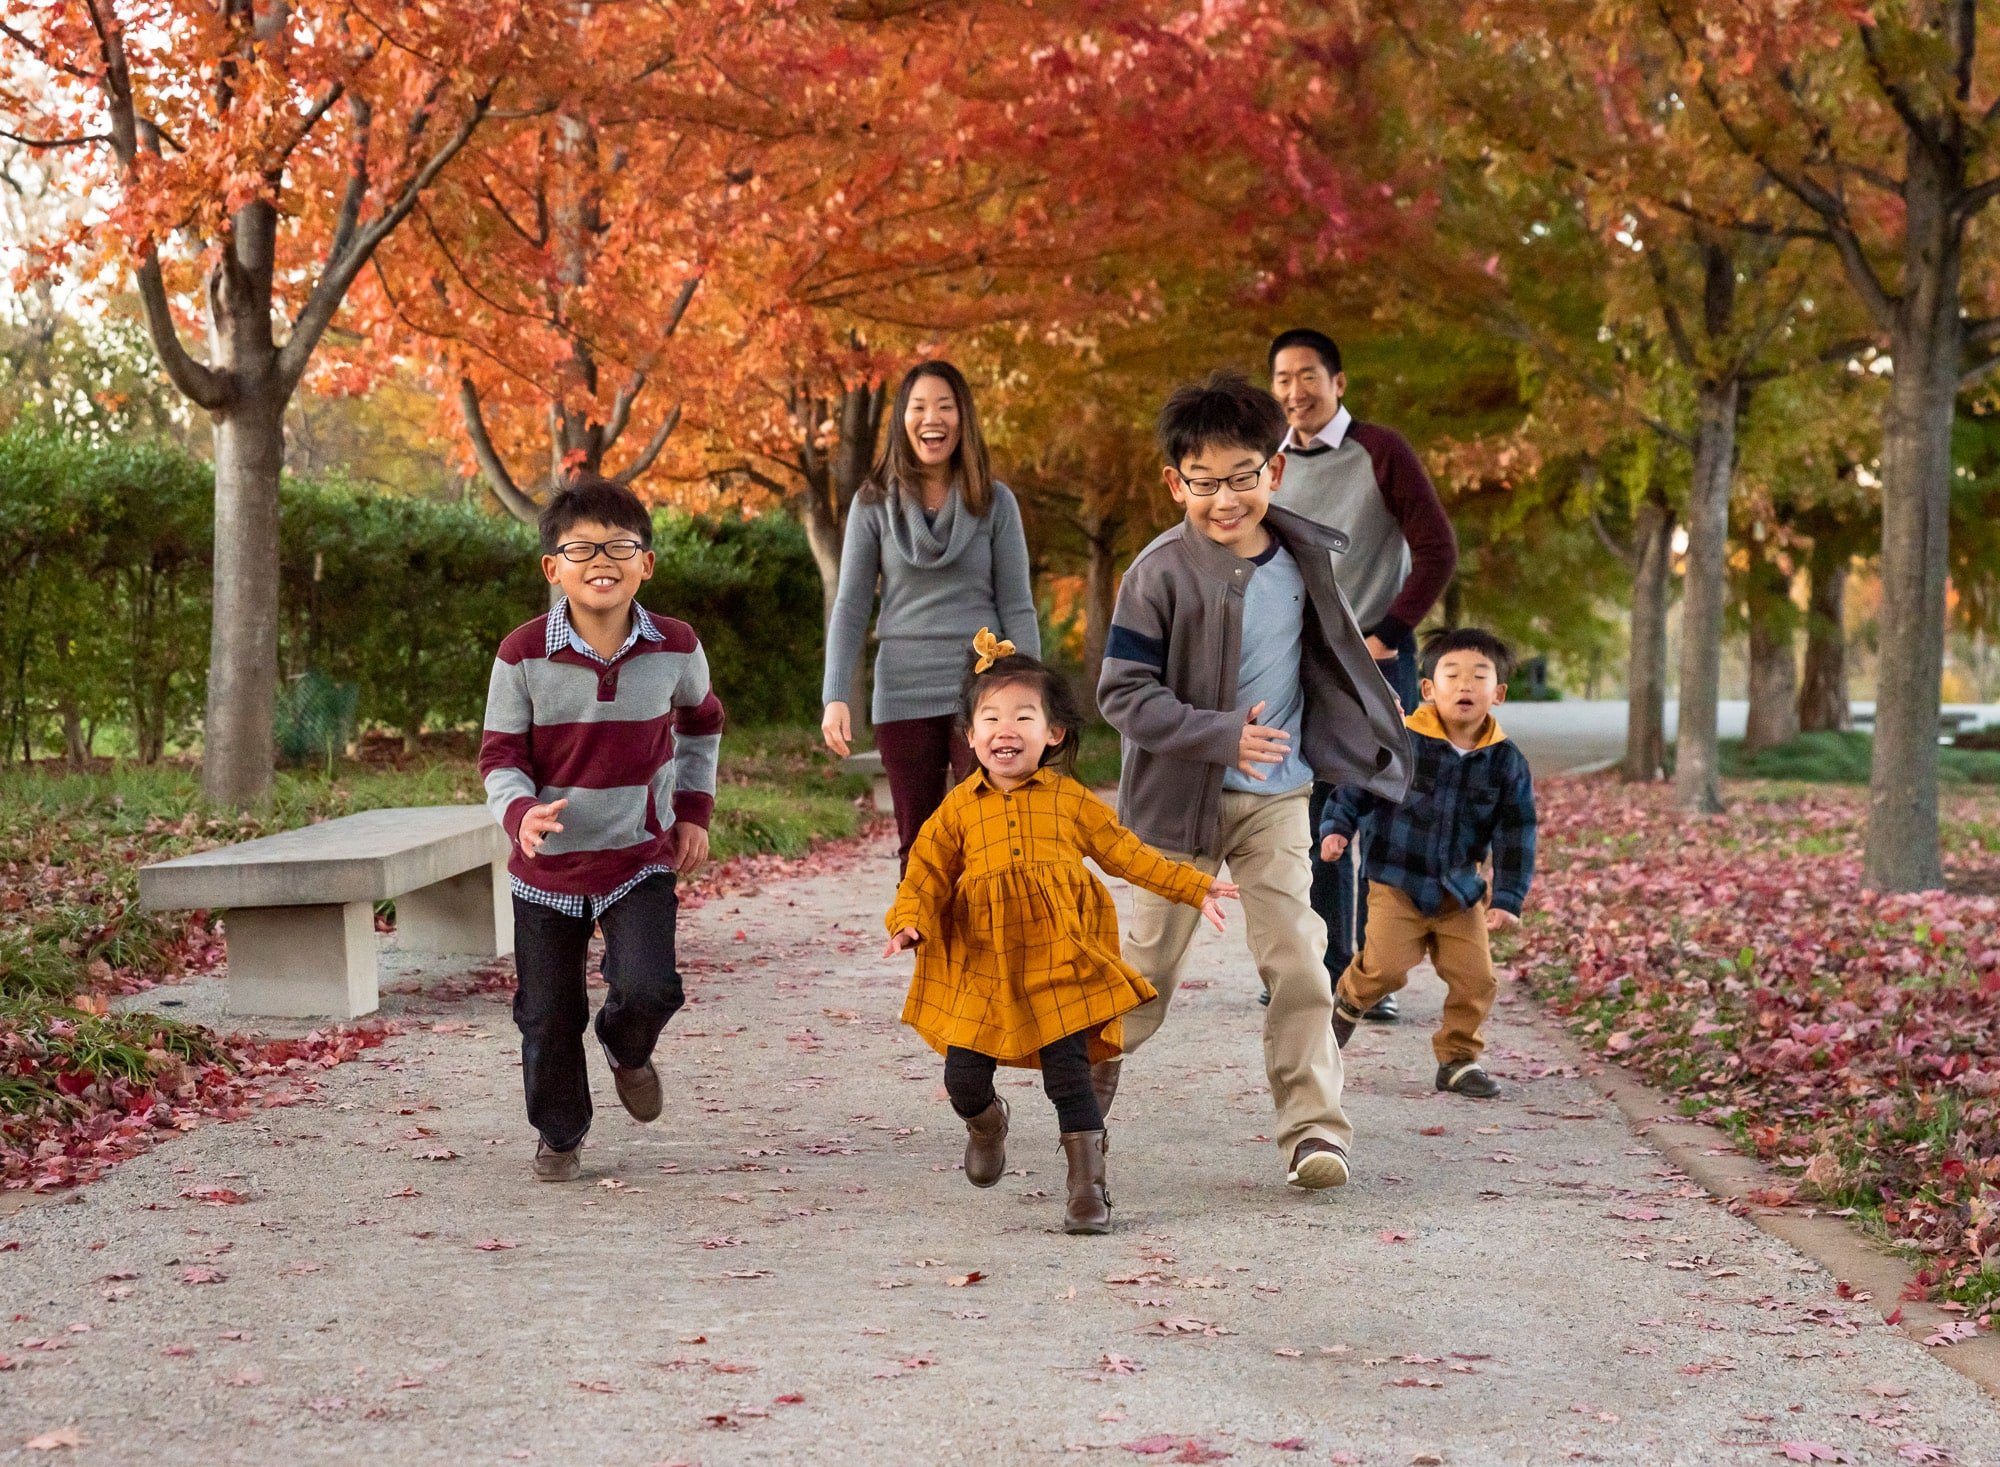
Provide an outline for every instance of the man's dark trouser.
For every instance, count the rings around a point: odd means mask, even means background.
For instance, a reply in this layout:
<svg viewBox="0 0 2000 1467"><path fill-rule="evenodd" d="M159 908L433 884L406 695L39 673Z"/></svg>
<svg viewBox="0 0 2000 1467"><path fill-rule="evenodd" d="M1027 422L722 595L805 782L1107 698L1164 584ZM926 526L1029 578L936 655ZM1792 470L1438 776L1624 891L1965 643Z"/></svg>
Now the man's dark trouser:
<svg viewBox="0 0 2000 1467"><path fill-rule="evenodd" d="M1310 821L1314 833L1312 907L1326 924L1328 937L1325 961L1330 983L1337 983L1361 945L1367 922L1367 883L1356 878L1363 866L1366 831L1358 831L1339 860L1328 864L1318 856L1319 826L1323 808L1334 786L1316 783L1311 796ZM1396 659L1376 664L1400 700L1406 715L1416 710L1419 699L1415 635L1407 634L1398 645Z"/></svg>
<svg viewBox="0 0 2000 1467"><path fill-rule="evenodd" d="M596 1021L597 1035L621 1069L645 1066L667 1021L683 1004L683 988L674 963L678 901L674 874L650 876L604 912L598 921L572 917L540 903L514 898L517 982L513 1016L522 1034L523 1075L529 1121L551 1149L570 1150L581 1143L592 1116L583 1037L590 1018L585 965L593 931L601 925L606 943L602 970L609 992Z"/></svg>

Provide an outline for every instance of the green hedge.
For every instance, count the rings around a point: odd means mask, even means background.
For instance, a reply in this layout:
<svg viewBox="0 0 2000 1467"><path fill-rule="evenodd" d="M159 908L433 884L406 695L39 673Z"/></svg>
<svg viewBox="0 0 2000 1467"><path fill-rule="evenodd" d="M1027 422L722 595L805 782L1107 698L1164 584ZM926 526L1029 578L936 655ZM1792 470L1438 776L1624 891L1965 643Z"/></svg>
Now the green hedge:
<svg viewBox="0 0 2000 1467"><path fill-rule="evenodd" d="M197 734L204 690L210 611L212 480L207 464L172 450L144 444L88 445L29 427L0 434L0 759L86 748L152 759ZM495 647L508 630L545 608L547 594L532 530L484 506L384 495L328 478L286 481L281 495L281 671L288 680L312 671L356 688L358 722L405 732L477 725ZM704 640L716 686L734 720L755 723L813 721L822 641L818 579L801 530L783 517L705 519L664 511L655 518L659 570L641 600L651 609L690 621Z"/></svg>

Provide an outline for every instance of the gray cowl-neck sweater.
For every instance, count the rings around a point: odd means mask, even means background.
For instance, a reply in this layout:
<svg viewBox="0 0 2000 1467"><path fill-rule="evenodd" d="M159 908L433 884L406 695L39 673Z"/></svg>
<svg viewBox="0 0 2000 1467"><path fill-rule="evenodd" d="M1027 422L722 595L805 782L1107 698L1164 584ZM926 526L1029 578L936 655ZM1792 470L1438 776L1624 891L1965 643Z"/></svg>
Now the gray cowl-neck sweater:
<svg viewBox="0 0 2000 1467"><path fill-rule="evenodd" d="M879 582L878 642L871 720L876 723L951 714L957 710L960 686L972 637L985 626L1029 655L1040 656L1039 630L1030 582L1028 557L1018 504L1010 490L996 481L992 508L983 519L968 511L957 484L933 520L927 520L917 496L894 492L879 502L855 501L848 516L838 591L827 631L823 702L846 701Z"/></svg>

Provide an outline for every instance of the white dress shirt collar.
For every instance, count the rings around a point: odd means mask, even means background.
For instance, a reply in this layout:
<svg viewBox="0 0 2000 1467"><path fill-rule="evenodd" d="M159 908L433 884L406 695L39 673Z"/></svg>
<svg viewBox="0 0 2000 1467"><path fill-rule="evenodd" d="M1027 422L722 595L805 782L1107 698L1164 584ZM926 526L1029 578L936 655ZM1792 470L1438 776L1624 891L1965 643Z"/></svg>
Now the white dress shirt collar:
<svg viewBox="0 0 2000 1467"><path fill-rule="evenodd" d="M1351 415L1343 404L1337 411L1333 418L1314 435L1312 441L1322 444L1329 448L1337 448L1341 446L1353 420ZM1298 442L1297 429L1288 432L1284 447L1306 446Z"/></svg>

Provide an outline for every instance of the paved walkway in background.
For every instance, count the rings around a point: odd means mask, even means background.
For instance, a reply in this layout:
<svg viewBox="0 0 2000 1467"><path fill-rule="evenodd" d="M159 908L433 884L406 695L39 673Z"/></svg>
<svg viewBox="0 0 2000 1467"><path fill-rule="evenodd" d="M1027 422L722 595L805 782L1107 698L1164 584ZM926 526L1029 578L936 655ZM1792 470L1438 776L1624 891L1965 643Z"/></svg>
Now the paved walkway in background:
<svg viewBox="0 0 2000 1467"><path fill-rule="evenodd" d="M1771 1463L1784 1443L1822 1443L1863 1464L1926 1460L1914 1442L1977 1464L2000 1452L1996 1406L1797 1255L1715 1204L1635 1138L1525 1001L1503 989L1492 1058L1509 1096L1490 1106L1435 1094L1427 1038L1439 1001L1434 982L1415 990L1404 1026L1363 1032L1350 1052L1348 1096L1358 1135L1353 1185L1321 1196L1287 1191L1271 1143L1252 974L1240 933L1200 939L1168 1027L1132 1064L1113 1121L1114 1235L1073 1239L1056 1231L1062 1178L1052 1115L1028 1076L1015 1074L1012 1171L989 1192L959 1178L962 1132L942 1097L939 1060L896 1022L906 973L874 958L894 867L886 843L849 871L709 903L684 924L691 1003L661 1045L668 1114L647 1128L619 1113L598 1067L599 1116L578 1186L534 1185L505 992L391 1000L410 1032L327 1076L311 1102L197 1130L85 1189L0 1220L0 1459L102 1463L1023 1463L1229 1460L1234 1463ZM67 1429L85 1444L45 1459L22 1444ZM213 1186L242 1194L241 1205L208 1205L188 1195Z"/></svg>
<svg viewBox="0 0 2000 1467"><path fill-rule="evenodd" d="M1629 705L1623 700L1566 699L1550 703L1514 703L1503 705L1498 716L1510 736L1522 747L1538 779L1623 757ZM1718 707L1718 732L1723 739L1743 736L1748 704L1739 700L1724 700ZM1946 708L1963 714L1976 726L2000 725L2000 705L1948 704ZM1665 736L1672 741L1677 731L1678 699L1669 699L1665 706ZM1863 701L1853 705L1857 718L1872 717L1874 704Z"/></svg>

